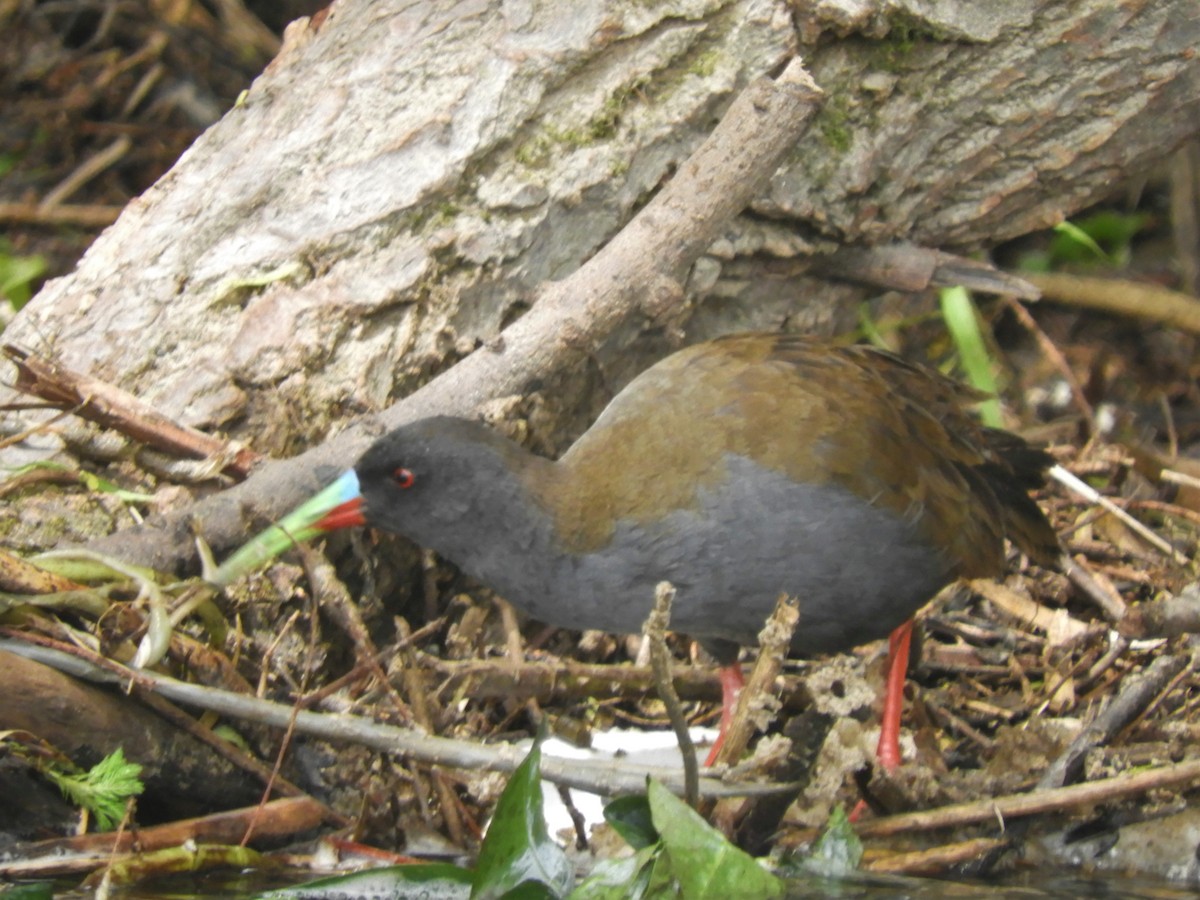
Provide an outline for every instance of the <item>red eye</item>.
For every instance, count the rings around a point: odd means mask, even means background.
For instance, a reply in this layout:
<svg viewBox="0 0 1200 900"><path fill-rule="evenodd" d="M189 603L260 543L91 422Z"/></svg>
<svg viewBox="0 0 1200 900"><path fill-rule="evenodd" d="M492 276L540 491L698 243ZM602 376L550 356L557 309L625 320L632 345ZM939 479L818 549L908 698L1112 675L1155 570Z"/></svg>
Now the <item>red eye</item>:
<svg viewBox="0 0 1200 900"><path fill-rule="evenodd" d="M401 467L394 470L392 477L394 484L401 489L407 489L412 487L415 483L416 479L414 474L411 470Z"/></svg>

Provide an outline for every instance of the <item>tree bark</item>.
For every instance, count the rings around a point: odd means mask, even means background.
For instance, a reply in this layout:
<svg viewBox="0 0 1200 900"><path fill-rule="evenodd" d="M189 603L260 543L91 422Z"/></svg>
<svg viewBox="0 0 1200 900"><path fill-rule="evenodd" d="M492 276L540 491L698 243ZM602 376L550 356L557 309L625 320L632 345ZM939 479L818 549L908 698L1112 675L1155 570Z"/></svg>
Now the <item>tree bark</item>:
<svg viewBox="0 0 1200 900"><path fill-rule="evenodd" d="M6 338L129 391L184 425L223 430L270 454L285 455L316 440L351 414L382 409L467 354L494 351L500 330L523 315L542 284L566 277L598 252L673 176L745 86L800 53L827 103L746 213L727 226L690 269L685 288L666 305L617 318L579 344L575 365L543 373L541 395L550 421L572 411L575 431L622 382L673 343L726 331L787 326L829 330L850 320L863 290L814 277L811 261L840 247L908 242L966 252L1055 223L1163 157L1200 127L1200 11L1184 0L1119 5L1097 0L932 5L911 2L692 0L650 5L609 0L567 4L343 0L319 26L295 22L280 53L243 99L97 241L74 273L47 286L9 328ZM471 404L504 414L535 385L476 384ZM294 500L304 483L275 500Z"/></svg>

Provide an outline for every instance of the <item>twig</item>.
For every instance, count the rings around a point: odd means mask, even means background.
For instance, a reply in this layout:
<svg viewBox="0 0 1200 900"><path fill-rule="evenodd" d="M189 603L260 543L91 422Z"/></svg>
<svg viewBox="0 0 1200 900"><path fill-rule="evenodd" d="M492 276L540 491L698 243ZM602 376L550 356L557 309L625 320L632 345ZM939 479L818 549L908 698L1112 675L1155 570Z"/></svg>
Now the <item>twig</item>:
<svg viewBox="0 0 1200 900"><path fill-rule="evenodd" d="M876 247L844 246L827 256L816 256L807 262L812 271L850 281L910 292L923 291L931 287L960 285L972 291L1013 296L1034 300L1040 296L1038 290L1021 277L1000 270L988 263L910 244L901 243Z"/></svg>
<svg viewBox="0 0 1200 900"><path fill-rule="evenodd" d="M60 877L92 871L104 863L105 857L113 853L143 854L152 851L179 847L190 841L205 844L230 844L243 831L249 818L265 810L266 814L255 835L266 844L273 838L291 838L320 826L328 810L309 796L273 800L266 805L225 811L201 817L139 828L134 831L95 833L33 842L23 845L21 858L0 863L0 877L17 879Z"/></svg>
<svg viewBox="0 0 1200 900"><path fill-rule="evenodd" d="M106 227L116 221L124 207L113 205L89 204L61 204L48 208L36 203L6 202L0 204L0 222L15 224L57 226L66 225L84 228Z"/></svg>
<svg viewBox="0 0 1200 900"><path fill-rule="evenodd" d="M1160 656L1140 675L1125 680L1119 693L1105 707L1103 711L1078 734L1067 749L1051 764L1037 784L1040 789L1056 788L1076 780L1079 776L1086 753L1096 747L1108 742L1132 722L1189 663L1189 658L1182 656Z"/></svg>
<svg viewBox="0 0 1200 900"><path fill-rule="evenodd" d="M1041 352L1058 371L1070 390L1074 401L1087 423L1089 435L1097 432L1094 410L1086 395L1082 386L1063 354L1037 322L1026 306L1013 297L1005 297L1004 302L1020 323L1034 338Z"/></svg>
<svg viewBox="0 0 1200 900"><path fill-rule="evenodd" d="M248 846L254 835L264 813L264 807L270 798L277 780L282 777L282 767L290 752L295 733L294 725L295 713L300 707L294 703L292 717L274 751L274 761L260 800L259 806L249 820L238 842L238 846L244 848ZM315 614L315 601L309 616L309 636L306 646L306 657L300 664L301 673L300 682L297 688L297 694L303 696L307 689L310 676L315 667L316 649L319 643L320 628L319 617ZM264 660L263 671L271 669L269 660ZM279 636L281 640L285 632L281 632ZM289 618L288 626L294 619ZM277 645L273 642L272 649Z"/></svg>
<svg viewBox="0 0 1200 900"><path fill-rule="evenodd" d="M44 196L40 205L45 209L52 209L66 199L94 177L120 160L133 146L131 138L126 135L121 135L109 146L98 151L80 164L64 179Z"/></svg>
<svg viewBox="0 0 1200 900"><path fill-rule="evenodd" d="M970 725L967 721L939 703L933 697L924 697L923 702L929 711L931 718L936 719L945 730L959 733L970 740L987 753L994 752L997 742Z"/></svg>
<svg viewBox="0 0 1200 900"><path fill-rule="evenodd" d="M669 582L663 581L656 585L654 606L643 625L643 634L650 648L650 660L654 673L658 694L664 705L679 746L684 774L684 798L694 810L699 802L698 780L699 776L695 748L689 733L687 720L678 696L674 691L671 674L671 656L666 644L666 632L669 627L671 605L677 591Z"/></svg>
<svg viewBox="0 0 1200 900"><path fill-rule="evenodd" d="M688 268L720 234L725 225L761 191L784 157L804 133L823 96L798 60L792 60L777 79L757 78L736 98L717 127L675 175L611 242L569 277L543 289L528 313L504 330L498 340L482 348L383 413L352 424L332 440L289 461L263 465L247 483L214 496L189 509L171 512L153 521L94 542L95 546L159 568L170 569L193 554L187 519L202 521L206 541L216 549L228 548L243 538L249 520L274 521L321 485L316 473L322 466L346 467L381 431L430 414L468 415L492 397L523 393L531 383L577 360L637 310L661 320L670 316L683 298L683 282Z"/></svg>
<svg viewBox="0 0 1200 900"><path fill-rule="evenodd" d="M1194 583L1174 597L1167 597L1135 607L1123 623L1121 629L1122 633L1135 637L1172 637L1187 633L1200 633L1200 591Z"/></svg>
<svg viewBox="0 0 1200 900"><path fill-rule="evenodd" d="M1150 320L1200 334L1200 303L1196 299L1172 290L1130 280L1087 277L1063 273L1022 273L1024 277L1041 291L1044 300Z"/></svg>
<svg viewBox="0 0 1200 900"><path fill-rule="evenodd" d="M787 658L793 635L800 619L800 612L798 600L783 593L778 599L774 610L759 634L760 653L740 694L736 709L725 733L724 741L714 763L725 763L740 759L746 750L753 728L768 724L760 721L766 706L765 700L773 700L775 693L775 682Z"/></svg>
<svg viewBox="0 0 1200 900"><path fill-rule="evenodd" d="M864 860L861 867L864 872L915 875L935 875L946 872L952 866L970 862L1009 847L1013 842L1008 838L976 838L927 849L889 854L883 857Z"/></svg>
<svg viewBox="0 0 1200 900"><path fill-rule="evenodd" d="M1070 581L1086 595L1101 611L1111 623L1116 624L1123 620L1128 611L1128 607L1118 592L1107 580L1097 576L1086 563L1076 559L1064 552L1059 561L1060 568Z"/></svg>
<svg viewBox="0 0 1200 900"><path fill-rule="evenodd" d="M1184 143L1173 155L1166 166L1169 181L1170 231L1174 249L1173 259L1180 271L1181 290L1190 295L1195 295L1200 287L1200 218L1197 200L1200 195L1200 146L1194 139Z"/></svg>
<svg viewBox="0 0 1200 900"><path fill-rule="evenodd" d="M781 593L771 615L758 635L759 649L758 657L741 691L733 715L725 729L722 743L712 765L718 765L742 759L755 727L766 729L778 711L777 680L787 658L800 614L798 598ZM725 800L715 804L708 819L726 834L737 835L739 846L746 840L754 842L757 836L774 833L787 807L794 798L781 796L767 801ZM806 778L811 775L812 760L798 750L798 742L787 743L787 753L756 754L750 764L758 773L767 777Z"/></svg>
<svg viewBox="0 0 1200 900"><path fill-rule="evenodd" d="M0 650L15 653L90 682L124 685L130 683L157 692L177 702L277 728L286 728L294 718L295 731L333 741L354 743L387 753L397 753L421 762L461 769L511 772L521 763L523 753L510 744L483 745L474 742L423 735L411 730L377 723L365 718L340 714L321 714L245 695L180 681L148 670L134 672L109 661L104 668L66 653L19 640L0 638ZM604 795L641 792L648 776L656 779L678 794L684 789L680 769L627 764L619 761L563 760L543 756L542 774L548 781ZM700 796L761 796L795 789L792 785L762 784L725 784L715 778L699 778Z"/></svg>
<svg viewBox="0 0 1200 900"><path fill-rule="evenodd" d="M1016 619L1024 625L1061 636L1061 641L1074 639L1089 632L1088 625L1067 615L1064 610L1054 611L1021 595L992 579L975 579L970 582L970 588L994 606Z"/></svg>
<svg viewBox="0 0 1200 900"><path fill-rule="evenodd" d="M1161 480L1168 483L1199 489L1200 489L1200 478L1181 472L1172 469L1164 468L1160 473Z"/></svg>
<svg viewBox="0 0 1200 900"><path fill-rule="evenodd" d="M411 641L412 632L406 620L399 618L396 622L404 648L398 651L402 679L406 693L411 699L411 716L417 725L429 733L437 733L436 720L431 709L433 697L426 683L425 674L417 663L417 655ZM431 767L430 771L433 778L443 822L448 833L457 846L465 846L468 840L453 788L444 771L437 767ZM381 683L398 704L407 712L388 679L380 672ZM417 790L424 796L428 791L414 770Z"/></svg>
<svg viewBox="0 0 1200 900"><path fill-rule="evenodd" d="M1088 501L1096 504L1119 519L1132 530L1178 565L1188 565L1189 561L1165 540L1131 515L1060 465L1054 465L1048 472L1056 480Z"/></svg>
<svg viewBox="0 0 1200 900"><path fill-rule="evenodd" d="M12 345L4 345L3 353L17 367L18 375L14 389L39 397L62 409L68 409L83 418L119 432L145 445L190 458L219 460L221 471L239 480L244 479L254 464L263 457L250 450L171 421L145 402L122 390L92 377L78 373Z"/></svg>
<svg viewBox="0 0 1200 900"><path fill-rule="evenodd" d="M1147 499L1143 500L1129 500L1130 508L1147 510L1183 519L1195 525L1200 525L1200 512L1174 503Z"/></svg>
<svg viewBox="0 0 1200 900"><path fill-rule="evenodd" d="M476 699L523 699L533 697L546 704L599 696L639 697L654 689L654 674L648 665L584 663L568 659L551 661L531 660L516 664L506 659L478 659L452 660L426 655L421 657L421 663L442 686L440 691L451 694L460 690L464 682L470 683L469 692ZM673 684L681 699L713 701L721 697L721 689L717 673L709 667L685 666L673 670ZM786 693L795 693L800 678L789 676Z"/></svg>
<svg viewBox="0 0 1200 900"><path fill-rule="evenodd" d="M357 604L352 599L344 584L339 580L333 567L323 555L311 547L300 545L298 549L317 604L331 617L351 640L357 664L364 665L375 678L380 690L386 694L401 721L408 725L416 721L422 727L432 730L427 710L424 706L424 691L419 694L419 703L426 711L423 718L417 717L414 710L407 705L390 681L378 658L379 654ZM401 634L402 641L409 635ZM416 702L418 696L411 694Z"/></svg>
<svg viewBox="0 0 1200 900"><path fill-rule="evenodd" d="M1166 789L1200 780L1200 759L1192 759L1180 763L1122 774L1097 781L952 805L930 810L901 814L868 821L855 826L860 837L883 837L907 832L922 831L993 821L998 817L1013 818L1058 811L1083 806L1091 806L1158 789Z"/></svg>

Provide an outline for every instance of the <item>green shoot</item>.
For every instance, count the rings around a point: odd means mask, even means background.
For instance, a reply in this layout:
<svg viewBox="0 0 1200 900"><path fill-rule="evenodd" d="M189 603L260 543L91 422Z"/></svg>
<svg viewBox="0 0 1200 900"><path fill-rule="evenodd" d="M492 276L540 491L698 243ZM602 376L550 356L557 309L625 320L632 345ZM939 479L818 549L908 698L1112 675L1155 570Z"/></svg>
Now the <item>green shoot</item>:
<svg viewBox="0 0 1200 900"><path fill-rule="evenodd" d="M87 810L94 816L99 830L106 831L114 829L123 817L128 799L141 793L145 787L138 777L142 768L139 764L128 762L124 758L122 749L118 748L84 774L69 774L53 768L44 769L44 774L57 785L67 799L74 804Z"/></svg>
<svg viewBox="0 0 1200 900"><path fill-rule="evenodd" d="M1003 425L999 401L996 397L997 385L990 356L979 323L977 310L969 293L962 286L940 290L940 298L945 324L954 342L969 383L977 389L992 396L980 406L980 417L986 426L999 428Z"/></svg>

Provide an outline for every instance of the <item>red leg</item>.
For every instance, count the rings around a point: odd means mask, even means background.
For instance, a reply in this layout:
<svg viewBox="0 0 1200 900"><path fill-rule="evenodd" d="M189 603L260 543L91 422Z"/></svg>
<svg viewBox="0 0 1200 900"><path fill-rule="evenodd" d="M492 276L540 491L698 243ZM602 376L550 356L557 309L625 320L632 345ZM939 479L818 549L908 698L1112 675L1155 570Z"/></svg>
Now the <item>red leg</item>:
<svg viewBox="0 0 1200 900"><path fill-rule="evenodd" d="M718 753L724 742L727 730L732 719L739 695L745 683L740 665L736 663L720 668L720 678L722 689L722 711L718 735L705 762L705 767L712 766Z"/></svg>
<svg viewBox="0 0 1200 900"><path fill-rule="evenodd" d="M903 704L903 692L908 666L913 623L910 619L892 632L889 638L889 650L888 669L883 710L881 717L881 731L877 751L877 758L883 769L890 772L898 768L901 762L899 735Z"/></svg>

